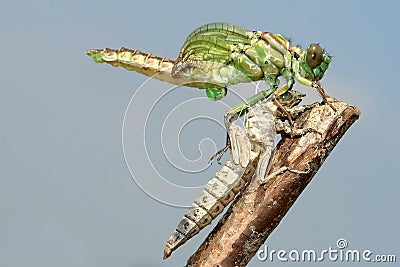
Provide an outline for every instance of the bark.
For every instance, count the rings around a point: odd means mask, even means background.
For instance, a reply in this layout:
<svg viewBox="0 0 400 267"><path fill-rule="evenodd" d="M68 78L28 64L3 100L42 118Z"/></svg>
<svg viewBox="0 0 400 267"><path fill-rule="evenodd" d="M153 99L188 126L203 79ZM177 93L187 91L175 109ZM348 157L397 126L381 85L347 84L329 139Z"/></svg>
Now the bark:
<svg viewBox="0 0 400 267"><path fill-rule="evenodd" d="M222 266L226 267L235 266L246 266L271 233L277 226L292 205L311 180L340 139L349 128L360 116L360 111L354 106L329 98L329 102L335 108L336 112L328 105L319 105L301 115L294 123L295 128L312 128L317 130L321 135L317 133L309 133L299 138L283 137L277 146L268 173L272 173L285 166L295 170L310 171L306 174L298 174L287 171L275 177L265 186L260 186L258 179L253 179L247 187L235 200L227 212L195 253L189 258L187 266Z"/></svg>

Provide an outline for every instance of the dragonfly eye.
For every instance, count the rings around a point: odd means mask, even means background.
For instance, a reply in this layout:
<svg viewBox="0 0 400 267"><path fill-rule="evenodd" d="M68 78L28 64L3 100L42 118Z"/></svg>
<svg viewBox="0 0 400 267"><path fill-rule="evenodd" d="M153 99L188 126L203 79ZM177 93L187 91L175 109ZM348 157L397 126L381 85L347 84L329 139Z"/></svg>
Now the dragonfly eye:
<svg viewBox="0 0 400 267"><path fill-rule="evenodd" d="M307 50L306 62L308 66L312 67L313 68L321 64L322 60L323 52L322 48L317 44L311 44Z"/></svg>

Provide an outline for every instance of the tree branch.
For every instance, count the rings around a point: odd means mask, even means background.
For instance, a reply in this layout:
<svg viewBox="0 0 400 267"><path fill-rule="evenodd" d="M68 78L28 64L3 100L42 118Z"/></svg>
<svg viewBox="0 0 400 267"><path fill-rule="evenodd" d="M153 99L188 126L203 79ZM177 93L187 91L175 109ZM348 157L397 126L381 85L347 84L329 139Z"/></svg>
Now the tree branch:
<svg viewBox="0 0 400 267"><path fill-rule="evenodd" d="M298 174L287 171L275 177L266 187L260 186L258 179L253 179L244 191L236 199L227 212L195 253L189 258L187 266L224 266L246 266L262 244L264 244L267 238L275 228L316 173L340 139L349 128L360 116L359 110L355 107L329 97L329 102L335 107L336 112L328 105L317 106L305 113L295 120L295 128L312 128L317 130L322 136L316 133L309 133L299 138L293 139L285 137L279 142L273 156L270 169L268 173L272 173L285 166L297 170L305 171L309 170L308 174Z"/></svg>

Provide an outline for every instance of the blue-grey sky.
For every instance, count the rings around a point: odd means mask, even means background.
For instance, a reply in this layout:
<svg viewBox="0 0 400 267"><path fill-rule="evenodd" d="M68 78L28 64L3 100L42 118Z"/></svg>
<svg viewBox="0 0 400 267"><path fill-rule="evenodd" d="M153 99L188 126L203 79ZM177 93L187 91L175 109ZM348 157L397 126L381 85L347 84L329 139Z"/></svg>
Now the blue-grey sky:
<svg viewBox="0 0 400 267"><path fill-rule="evenodd" d="M2 4L0 20L0 94L0 143L0 266L9 267L34 266L85 267L182 266L210 231L210 227L178 250L167 261L162 261L162 251L166 242L185 210L176 206L187 204L196 196L188 187L202 186L220 166L215 164L201 172L213 150L224 145L225 134L220 126L225 108L219 103L204 100L204 91L188 88L179 88L162 98L158 106L151 108L168 84L151 81L143 85L147 78L141 75L105 65L96 65L84 53L85 49L123 46L142 50L174 59L187 35L199 25L222 20L250 29L280 33L303 47L316 41L334 56L322 82L328 94L358 107L362 116L344 136L310 184L266 243L270 249L298 250L335 248L338 238L346 238L349 249L370 249L376 254L396 254L399 261L399 203L400 187L398 170L399 132L398 46L400 39L398 30L400 5L398 1L240 1L187 1L179 3L168 1L40 1L10 1ZM134 98L126 115L124 137L127 167L122 148L122 128L125 112L134 94ZM179 192L169 198L167 183L180 184ZM316 91L296 85L313 100L319 99ZM190 117L196 118L184 127L173 125ZM254 258L249 266L265 266L271 262L262 262ZM281 263L286 266L296 266L300 263ZM339 266L346 263L324 263ZM227 101L235 101L231 93ZM177 147L176 139L183 143ZM148 154L142 149L145 143ZM173 110L178 112L167 116Z"/></svg>

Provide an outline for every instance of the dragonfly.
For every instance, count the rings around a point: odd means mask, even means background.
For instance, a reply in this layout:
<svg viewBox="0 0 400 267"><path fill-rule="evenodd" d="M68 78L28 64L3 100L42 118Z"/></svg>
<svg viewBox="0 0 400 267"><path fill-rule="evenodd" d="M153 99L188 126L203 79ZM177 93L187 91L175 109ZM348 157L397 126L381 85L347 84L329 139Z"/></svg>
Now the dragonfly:
<svg viewBox="0 0 400 267"><path fill-rule="evenodd" d="M306 171L299 171L284 167L272 174L267 176L266 174L273 150L274 146L275 137L278 132L283 132L292 136L300 136L310 132L315 132L315 130L310 128L302 129L295 129L291 127L284 122L286 114L279 112L279 106L271 99L267 100L269 101L254 105L249 111L245 130L236 124L232 122L229 126L228 131L231 142L231 154L230 159L225 164L207 184L204 189L184 215L176 229L167 242L164 251L164 259L168 258L172 252L185 243L191 238L212 222L247 184L251 180L253 176L259 179L260 184L265 185L278 174L287 171L298 173L309 173ZM285 107L288 112L295 117L314 105L297 106L305 95L293 90L278 97L278 101Z"/></svg>
<svg viewBox="0 0 400 267"><path fill-rule="evenodd" d="M90 49L85 52L97 63L106 63L116 67L120 67L133 71L176 85L205 89L207 97L214 101L220 100L226 96L228 87L235 84L264 80L269 86L269 90L263 90L230 109L225 115L225 124L245 114L251 106L272 95L281 95L292 88L296 80L302 84L317 90L325 103L329 104L325 93L320 82L329 66L331 58L317 43L312 43L303 51L300 46L291 46L289 40L280 34L258 31L250 31L236 25L224 22L214 22L199 27L189 34L180 50L177 60L173 60L137 50L125 48L113 49ZM279 77L283 77L287 82L280 87Z"/></svg>

